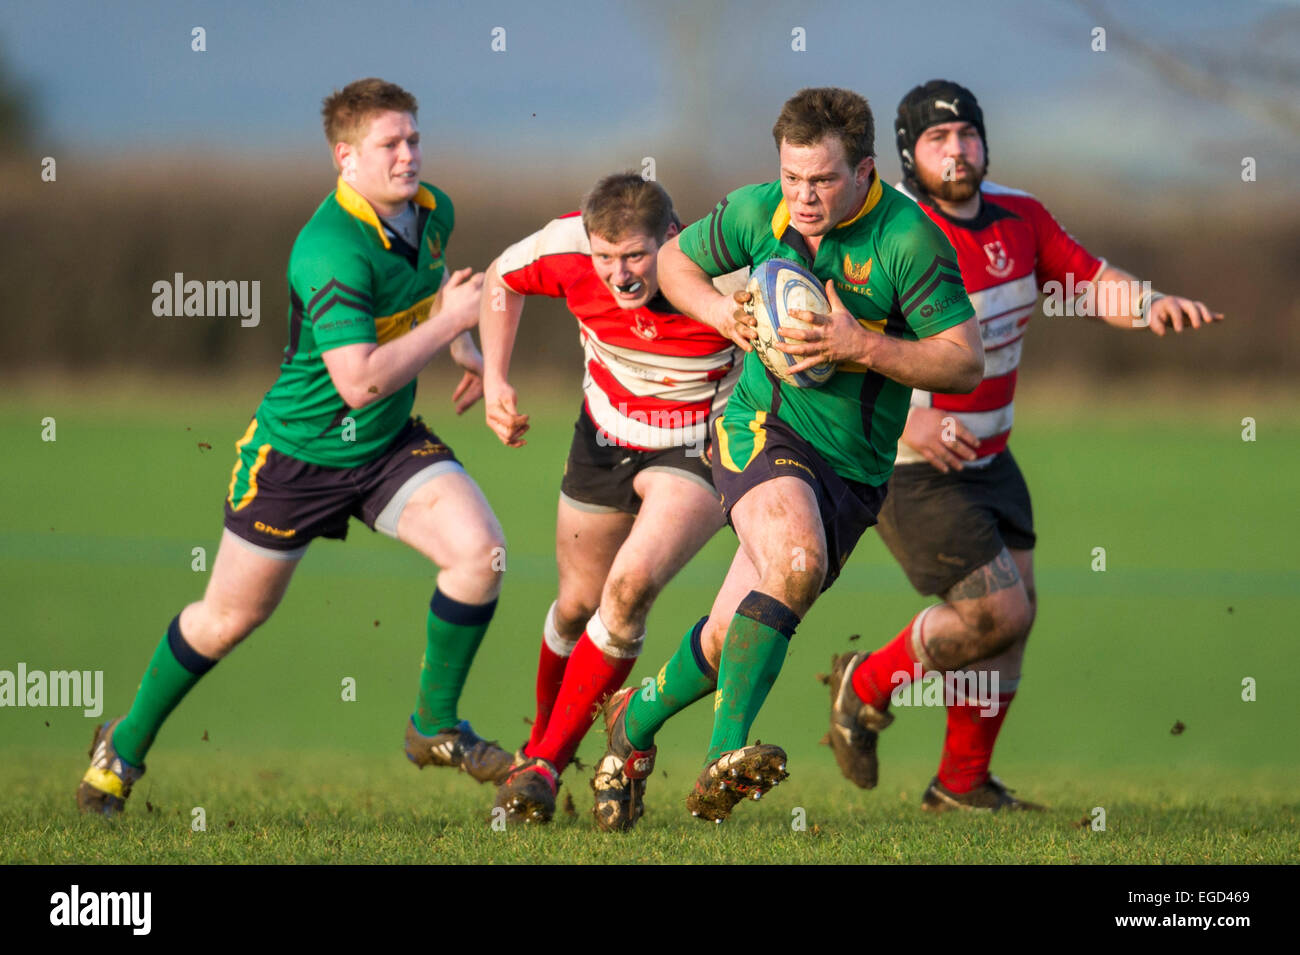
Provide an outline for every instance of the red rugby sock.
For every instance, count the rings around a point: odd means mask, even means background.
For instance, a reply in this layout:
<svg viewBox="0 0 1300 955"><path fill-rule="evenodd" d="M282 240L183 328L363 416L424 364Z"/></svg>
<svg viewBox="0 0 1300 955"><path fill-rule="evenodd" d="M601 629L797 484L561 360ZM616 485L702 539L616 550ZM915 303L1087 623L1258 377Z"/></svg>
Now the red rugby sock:
<svg viewBox="0 0 1300 955"><path fill-rule="evenodd" d="M916 617L892 640L881 648L871 653L855 670L852 677L852 684L860 699L882 712L887 708L892 691L900 686L907 686L916 676L917 659L912 655L911 634ZM900 672L905 678L899 677Z"/></svg>
<svg viewBox="0 0 1300 955"><path fill-rule="evenodd" d="M939 782L952 793L964 793L972 791L987 781L994 746L1011 702L1015 695L1014 691L997 695L998 706L996 714L983 713L987 708L974 700L955 702L947 708L947 727L938 774Z"/></svg>
<svg viewBox="0 0 1300 955"><path fill-rule="evenodd" d="M530 742L525 749L526 755L547 760L562 772L572 758L604 701L621 686L633 667L636 658L620 658L608 656L600 650L585 631L569 660L558 696L549 717L544 737L536 744Z"/></svg>
<svg viewBox="0 0 1300 955"><path fill-rule="evenodd" d="M536 684L536 695L537 709L527 746L536 746L544 737L549 720L562 684L570 656L559 656L543 638L539 659Z"/></svg>

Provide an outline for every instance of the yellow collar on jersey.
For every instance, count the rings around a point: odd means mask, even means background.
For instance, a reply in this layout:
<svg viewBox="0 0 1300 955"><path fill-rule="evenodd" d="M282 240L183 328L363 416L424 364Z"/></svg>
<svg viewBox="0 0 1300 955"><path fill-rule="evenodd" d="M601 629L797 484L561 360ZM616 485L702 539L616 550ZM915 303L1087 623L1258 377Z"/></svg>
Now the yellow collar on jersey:
<svg viewBox="0 0 1300 955"><path fill-rule="evenodd" d="M385 233L380 219L369 201L339 176L336 187L336 199L340 206L351 215L373 227L385 249L391 249L391 243ZM414 199L416 205L432 210L436 208L436 201L432 193L421 184Z"/></svg>
<svg viewBox="0 0 1300 955"><path fill-rule="evenodd" d="M871 185L861 208L850 218L836 225L835 229L841 229L849 227L856 223L870 212L880 200L883 192L881 180L874 168L871 174ZM787 203L783 197L774 213L771 222L772 233L779 240L790 223L790 216Z"/></svg>

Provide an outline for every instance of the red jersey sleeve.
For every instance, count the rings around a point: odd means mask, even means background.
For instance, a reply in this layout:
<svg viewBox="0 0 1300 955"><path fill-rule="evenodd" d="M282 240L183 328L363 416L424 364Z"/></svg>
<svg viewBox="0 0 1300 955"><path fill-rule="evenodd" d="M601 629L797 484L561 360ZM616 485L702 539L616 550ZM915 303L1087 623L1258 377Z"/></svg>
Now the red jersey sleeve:
<svg viewBox="0 0 1300 955"><path fill-rule="evenodd" d="M511 290L523 295L544 295L552 297L565 297L571 284L590 270L590 247L580 213L574 212L549 223L542 229L508 247L497 259L498 274Z"/></svg>
<svg viewBox="0 0 1300 955"><path fill-rule="evenodd" d="M1075 286L1094 280L1102 264L1101 260L1094 256L1066 231L1040 202L1031 198L1027 204L1035 234L1037 248L1036 267L1036 278L1040 288L1050 280L1065 284L1067 272L1073 274Z"/></svg>

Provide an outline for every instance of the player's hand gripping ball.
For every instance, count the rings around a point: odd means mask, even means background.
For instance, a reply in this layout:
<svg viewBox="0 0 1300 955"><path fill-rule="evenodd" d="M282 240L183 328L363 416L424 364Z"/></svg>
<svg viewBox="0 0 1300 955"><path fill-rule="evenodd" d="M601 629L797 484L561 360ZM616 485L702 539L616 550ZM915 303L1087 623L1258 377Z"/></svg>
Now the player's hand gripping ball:
<svg viewBox="0 0 1300 955"><path fill-rule="evenodd" d="M795 387L815 387L824 384L835 372L835 364L826 362L792 375L789 370L801 357L785 353L775 348L781 327L814 328L810 324L794 317L790 312L804 310L823 315L830 314L830 304L818 279L798 263L783 259L771 259L758 266L752 274L747 287L751 297L745 309L755 316L757 333L753 348L765 367L785 383Z"/></svg>

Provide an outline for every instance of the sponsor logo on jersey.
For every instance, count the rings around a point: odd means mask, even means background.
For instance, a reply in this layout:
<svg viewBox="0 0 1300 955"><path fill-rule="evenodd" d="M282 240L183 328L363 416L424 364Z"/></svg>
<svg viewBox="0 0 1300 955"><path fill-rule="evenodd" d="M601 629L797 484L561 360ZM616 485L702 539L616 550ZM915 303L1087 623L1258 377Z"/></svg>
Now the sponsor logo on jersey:
<svg viewBox="0 0 1300 955"><path fill-rule="evenodd" d="M965 298L964 292L961 294L954 294L927 304L920 309L920 313L923 317L927 318L937 313L941 314L948 308Z"/></svg>
<svg viewBox="0 0 1300 955"><path fill-rule="evenodd" d="M1003 278L1010 274L1014 266L1014 260L1008 257L1001 241L997 240L982 245L990 263L985 267L992 276Z"/></svg>
<svg viewBox="0 0 1300 955"><path fill-rule="evenodd" d="M422 448L412 449L411 454L414 456L426 456L448 452L448 448L445 444L432 442L426 439Z"/></svg>
<svg viewBox="0 0 1300 955"><path fill-rule="evenodd" d="M430 295L408 308L389 316L376 316L374 320L377 342L382 345L413 330L428 313L435 299L435 295Z"/></svg>

